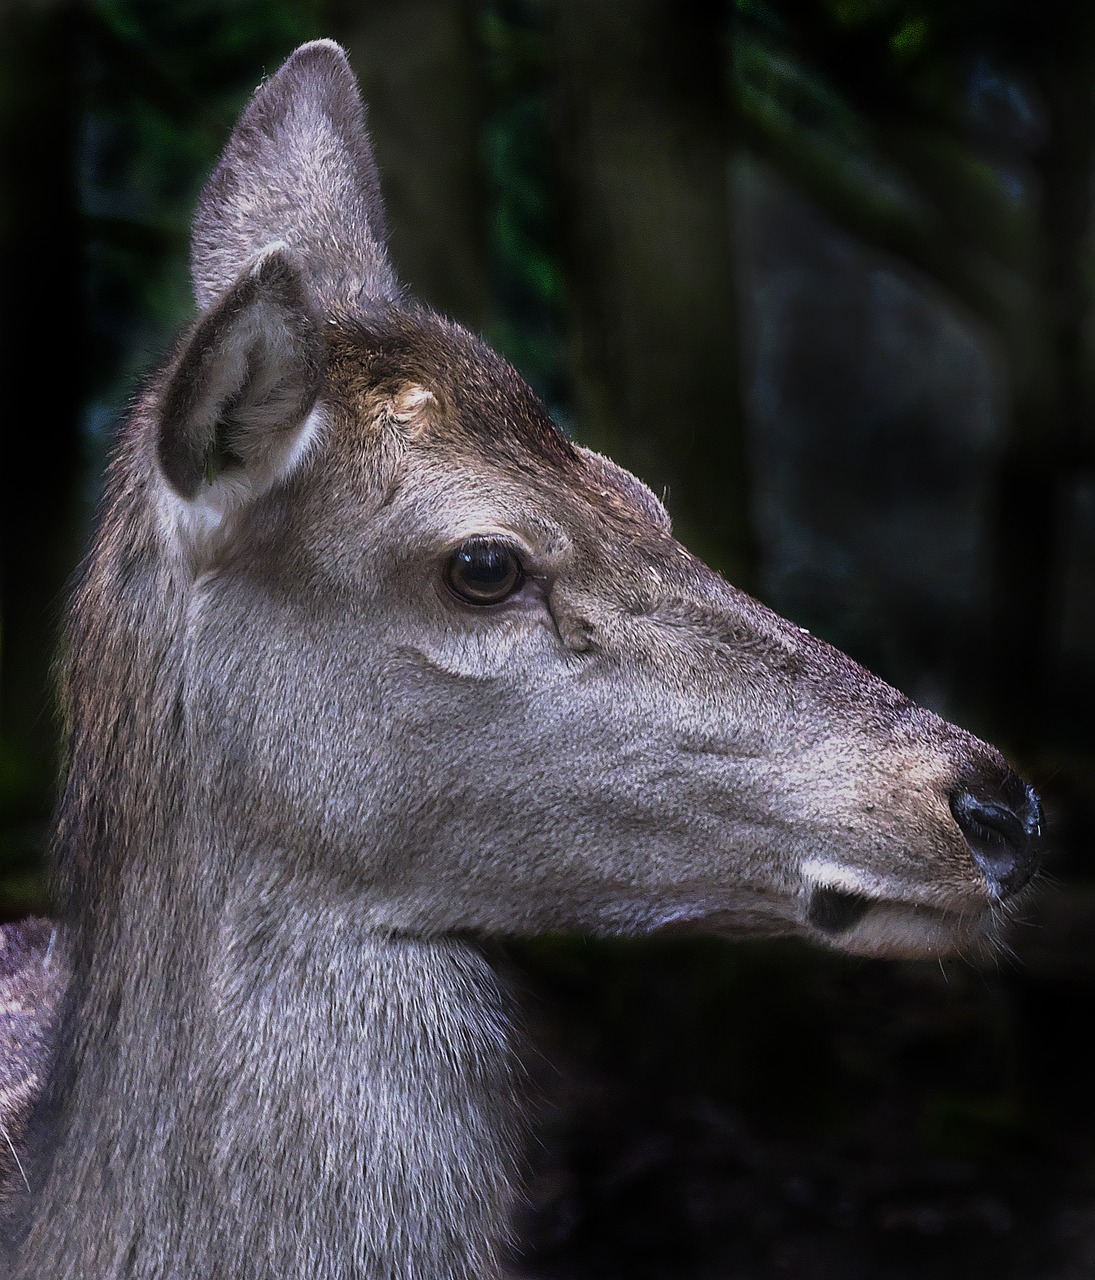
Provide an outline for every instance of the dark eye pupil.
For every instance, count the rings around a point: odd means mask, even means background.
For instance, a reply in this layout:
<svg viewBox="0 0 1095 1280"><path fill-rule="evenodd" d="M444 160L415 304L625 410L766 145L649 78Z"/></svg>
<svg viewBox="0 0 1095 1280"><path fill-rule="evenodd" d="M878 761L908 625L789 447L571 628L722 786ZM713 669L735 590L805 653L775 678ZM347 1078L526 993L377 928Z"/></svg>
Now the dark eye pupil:
<svg viewBox="0 0 1095 1280"><path fill-rule="evenodd" d="M470 603L481 604L497 603L513 593L520 584L522 576L520 565L514 550L502 543L483 540L466 542L454 552L450 559L447 574L449 584L456 594Z"/></svg>

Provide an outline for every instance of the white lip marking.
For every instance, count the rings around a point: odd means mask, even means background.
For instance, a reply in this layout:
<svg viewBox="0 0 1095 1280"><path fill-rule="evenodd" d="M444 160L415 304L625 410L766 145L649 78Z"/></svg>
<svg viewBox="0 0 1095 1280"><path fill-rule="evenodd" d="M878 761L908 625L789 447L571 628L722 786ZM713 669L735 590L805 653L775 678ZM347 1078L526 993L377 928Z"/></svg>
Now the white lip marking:
<svg viewBox="0 0 1095 1280"><path fill-rule="evenodd" d="M883 883L878 877L871 877L842 865L818 859L811 859L800 864L803 877L816 887L830 888L875 898L885 896L883 892Z"/></svg>

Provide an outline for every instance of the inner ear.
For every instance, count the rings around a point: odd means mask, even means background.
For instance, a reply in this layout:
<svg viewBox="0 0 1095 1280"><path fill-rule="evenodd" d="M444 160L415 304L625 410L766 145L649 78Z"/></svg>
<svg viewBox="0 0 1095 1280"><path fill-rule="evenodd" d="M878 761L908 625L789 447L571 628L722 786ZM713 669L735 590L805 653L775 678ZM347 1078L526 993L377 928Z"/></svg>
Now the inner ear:
<svg viewBox="0 0 1095 1280"><path fill-rule="evenodd" d="M298 266L285 246L275 245L262 252L217 305L204 315L190 336L168 378L162 397L158 436L158 459L165 478L182 499L193 500L201 489L235 473L252 481L252 489L271 482L291 458L294 444L317 397L324 364L323 332Z"/></svg>

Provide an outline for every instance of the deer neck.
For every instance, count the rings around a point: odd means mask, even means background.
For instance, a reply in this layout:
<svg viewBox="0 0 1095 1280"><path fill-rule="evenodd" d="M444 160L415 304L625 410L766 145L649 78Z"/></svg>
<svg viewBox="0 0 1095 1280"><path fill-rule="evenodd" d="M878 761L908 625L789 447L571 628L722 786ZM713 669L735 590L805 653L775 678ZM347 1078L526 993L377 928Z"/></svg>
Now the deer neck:
<svg viewBox="0 0 1095 1280"><path fill-rule="evenodd" d="M28 1275L243 1277L279 1275L434 1280L498 1275L513 1178L514 1083L505 993L485 956L463 939L384 936L361 925L357 905L315 892L287 899L252 873L240 871L225 889L211 891L214 875L160 887L135 910L121 913L111 953L98 956L94 973L77 973L57 1090L60 1134L25 1257L36 1260ZM175 917L174 942L155 935L158 922Z"/></svg>

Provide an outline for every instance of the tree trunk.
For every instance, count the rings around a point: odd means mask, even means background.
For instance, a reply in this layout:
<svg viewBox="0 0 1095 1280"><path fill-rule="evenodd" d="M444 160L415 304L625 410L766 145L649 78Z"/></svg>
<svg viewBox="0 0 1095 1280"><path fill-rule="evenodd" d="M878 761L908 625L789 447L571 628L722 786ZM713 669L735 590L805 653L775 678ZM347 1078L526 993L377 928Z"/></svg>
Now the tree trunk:
<svg viewBox="0 0 1095 1280"><path fill-rule="evenodd" d="M657 491L667 490L679 536L744 586L752 565L742 430L728 182L730 130L724 79L728 17L724 6L706 3L682 8L665 0L599 0L587 6L557 2L548 6L554 123L565 235L563 251L571 302L579 435L642 476Z"/></svg>
<svg viewBox="0 0 1095 1280"><path fill-rule="evenodd" d="M478 153L483 99L472 7L461 0L380 0L361 7L350 0L335 0L331 11L337 34L345 43L368 105L368 125L376 150L391 233L390 248L399 279L417 297L474 329L482 329L489 315L489 291L483 185Z"/></svg>

